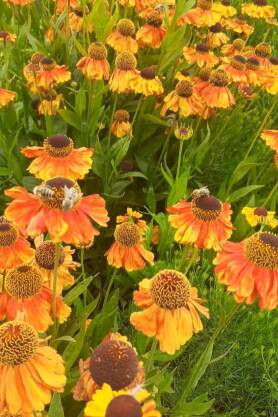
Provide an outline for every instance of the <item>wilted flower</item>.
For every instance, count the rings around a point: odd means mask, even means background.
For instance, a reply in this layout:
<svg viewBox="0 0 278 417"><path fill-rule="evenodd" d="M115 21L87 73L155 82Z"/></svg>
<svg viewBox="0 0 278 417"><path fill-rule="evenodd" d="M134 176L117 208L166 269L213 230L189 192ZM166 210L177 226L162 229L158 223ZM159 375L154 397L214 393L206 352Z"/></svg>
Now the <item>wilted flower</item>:
<svg viewBox="0 0 278 417"><path fill-rule="evenodd" d="M37 86L42 88L46 90L57 84L63 83L71 79L71 74L65 65L60 66L56 64L56 62L52 59L47 57L43 57L45 58L40 59L39 64L40 69L36 73L36 82Z"/></svg>
<svg viewBox="0 0 278 417"><path fill-rule="evenodd" d="M85 29L85 32L89 33L93 31L93 27L92 23L87 23L86 19L89 14L89 10L87 6L85 6L84 10L80 7L76 7L71 10L69 14L69 25L70 29L74 32L81 32Z"/></svg>
<svg viewBox="0 0 278 417"><path fill-rule="evenodd" d="M58 112L61 106L63 98L62 94L58 94L54 89L49 89L51 90L43 90L41 93L41 97L43 99L39 102L38 107L38 113L41 115L55 116Z"/></svg>
<svg viewBox="0 0 278 417"><path fill-rule="evenodd" d="M207 39L207 43L210 48L217 48L224 44L227 44L229 40L229 37L224 33L223 29L224 29L220 22L219 22L209 28L209 31Z"/></svg>

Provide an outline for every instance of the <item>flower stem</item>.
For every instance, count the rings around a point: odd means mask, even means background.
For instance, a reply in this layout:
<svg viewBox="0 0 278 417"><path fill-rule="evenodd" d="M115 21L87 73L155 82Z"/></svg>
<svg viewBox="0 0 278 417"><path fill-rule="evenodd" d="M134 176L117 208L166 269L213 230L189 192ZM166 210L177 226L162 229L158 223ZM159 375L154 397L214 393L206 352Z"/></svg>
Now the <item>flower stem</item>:
<svg viewBox="0 0 278 417"><path fill-rule="evenodd" d="M158 162L158 170L159 168L161 163L163 159L164 153L165 153L167 149L169 144L170 138L173 132L173 126L169 131L168 135L167 136L163 145L162 149Z"/></svg>
<svg viewBox="0 0 278 417"><path fill-rule="evenodd" d="M272 197L275 193L278 187L278 180L275 185L271 191L270 192L268 196L264 202L263 206L266 207L266 206L271 199Z"/></svg>
<svg viewBox="0 0 278 417"><path fill-rule="evenodd" d="M112 110L110 121L109 127L108 140L108 151L110 150L111 142L112 126L115 112L117 105L118 97L116 94L115 96L113 105Z"/></svg>
<svg viewBox="0 0 278 417"><path fill-rule="evenodd" d="M145 371L147 376L152 369L153 364L154 360L154 354L156 350L158 343L157 339L155 338L153 338L153 339L150 351L149 352L149 356L147 362L145 366Z"/></svg>
<svg viewBox="0 0 278 417"><path fill-rule="evenodd" d="M178 159L176 175L176 183L178 179L179 178L181 163L182 158L182 154L184 142L185 141L181 140L179 146L179 150Z"/></svg>
<svg viewBox="0 0 278 417"><path fill-rule="evenodd" d="M117 272L117 271L115 268L111 277L107 288L106 291L103 304L102 310L104 309L107 303L109 295L110 295L111 289L113 285Z"/></svg>
<svg viewBox="0 0 278 417"><path fill-rule="evenodd" d="M57 286L58 270L61 252L61 243L59 243L61 242L55 243L55 249L54 266L53 277L52 296L52 313L54 326L53 327L53 337L55 336L56 332L57 323L56 310L56 304Z"/></svg>
<svg viewBox="0 0 278 417"><path fill-rule="evenodd" d="M134 115L132 121L132 126L134 126L134 124L140 111L144 96L142 94L138 102Z"/></svg>

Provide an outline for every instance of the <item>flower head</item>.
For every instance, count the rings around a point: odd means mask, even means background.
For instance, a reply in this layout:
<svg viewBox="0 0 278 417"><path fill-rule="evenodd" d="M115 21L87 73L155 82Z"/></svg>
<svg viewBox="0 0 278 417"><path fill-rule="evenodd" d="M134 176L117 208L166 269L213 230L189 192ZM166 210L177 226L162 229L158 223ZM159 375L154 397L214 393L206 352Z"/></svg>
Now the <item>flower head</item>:
<svg viewBox="0 0 278 417"><path fill-rule="evenodd" d="M162 95L164 91L163 86L158 76L156 75L154 67L147 67L140 71L140 73L138 77L134 79L131 83L132 87L136 93L140 93L147 97L148 96L158 96Z"/></svg>
<svg viewBox="0 0 278 417"><path fill-rule="evenodd" d="M4 31L0 31L0 42L3 42L4 44L10 42L10 43L14 43L16 41L17 37L16 35L9 32Z"/></svg>
<svg viewBox="0 0 278 417"><path fill-rule="evenodd" d="M224 33L224 29L220 22L217 22L217 23L209 28L209 31L207 39L208 46L213 49L213 48L217 48L228 43L229 39L229 37Z"/></svg>
<svg viewBox="0 0 278 417"><path fill-rule="evenodd" d="M183 15L178 19L178 25L191 24L197 27L210 27L212 26L221 20L221 14L212 9L213 4L212 0L197 0L197 7L191 9Z"/></svg>
<svg viewBox="0 0 278 417"><path fill-rule="evenodd" d="M65 65L60 66L56 64L56 63L53 59L48 57L45 57L40 60L39 64L40 68L36 75L36 82L37 86L47 90L55 85L63 83L71 79L71 74Z"/></svg>
<svg viewBox="0 0 278 417"><path fill-rule="evenodd" d="M136 34L136 38L138 42L140 47L144 47L159 48L166 33L166 29L162 28L162 23L163 23L160 12L154 9L146 18L146 24L141 27Z"/></svg>
<svg viewBox="0 0 278 417"><path fill-rule="evenodd" d="M271 5L268 5L266 0L253 0L253 2L251 3L243 3L241 6L241 10L244 15L255 18L264 18L262 19L274 18L276 13L275 7Z"/></svg>
<svg viewBox="0 0 278 417"><path fill-rule="evenodd" d="M200 304L204 301L198 297L197 289L192 287L185 275L177 271L165 269L159 272L152 279L144 279L139 285L139 291L134 292L134 301L137 306L143 308L143 311L132 313L130 319L131 324L139 331L143 332L147 337L155 337L159 342L161 351L169 354L173 354L192 337L193 333L197 333L203 329L203 326L199 316L199 312L209 318L209 310Z"/></svg>
<svg viewBox="0 0 278 417"><path fill-rule="evenodd" d="M121 138L125 137L126 136L130 138L132 138L133 135L132 130L132 126L130 122L130 117L129 113L125 110L124 109L120 109L116 111L115 110L112 126L112 132L116 137Z"/></svg>
<svg viewBox="0 0 278 417"><path fill-rule="evenodd" d="M212 72L208 82L204 82L198 89L199 94L208 107L215 108L226 108L235 105L235 99L232 93L228 88L229 80L228 76L224 71L219 69Z"/></svg>
<svg viewBox="0 0 278 417"><path fill-rule="evenodd" d="M224 19L222 23L224 27L237 33L241 33L246 37L248 37L254 30L253 26L249 25L246 21L245 17L241 15L232 18L228 18Z"/></svg>
<svg viewBox="0 0 278 417"><path fill-rule="evenodd" d="M229 56L239 55L244 51L245 47L245 42L243 39L239 38L237 38L230 44L223 45L221 49L221 53L226 56L231 57Z"/></svg>
<svg viewBox="0 0 278 417"><path fill-rule="evenodd" d="M16 93L12 91L1 88L0 89L0 109L3 107L7 105L15 99L16 95Z"/></svg>
<svg viewBox="0 0 278 417"><path fill-rule="evenodd" d="M107 52L106 48L102 43L98 42L93 42L90 46L88 50L88 55L80 59L76 65L79 71L81 71L86 78L90 80L103 80L101 79L107 80L109 79L110 67L109 63L107 59Z"/></svg>
<svg viewBox="0 0 278 417"><path fill-rule="evenodd" d="M244 207L242 210L242 214L246 217L247 222L252 226L254 227L260 224L264 224L272 228L276 228L277 224L278 226L278 221L275 217L275 212L273 211L269 211L264 208L260 207L252 208L248 207Z"/></svg>
<svg viewBox="0 0 278 417"><path fill-rule="evenodd" d="M133 91L131 85L131 81L133 81L139 76L136 69L137 63L136 57L132 53L128 52L124 52L117 55L115 62L115 68L113 72L109 81L109 86L112 91L118 93L129 93Z"/></svg>
<svg viewBox="0 0 278 417"><path fill-rule="evenodd" d="M209 50L209 46L208 45L204 43L199 43L201 44L197 44L195 48L188 47L184 47L183 50L183 54L186 60L189 64L196 64L200 67L213 67L218 64L219 60L218 57L215 56L213 52Z"/></svg>
<svg viewBox="0 0 278 417"><path fill-rule="evenodd" d="M88 23L86 19L89 14L89 10L87 6L84 9L79 6L72 9L69 14L69 26L72 31L77 33L85 31L85 32L89 33L93 31L93 27L92 23Z"/></svg>
<svg viewBox="0 0 278 417"><path fill-rule="evenodd" d="M41 93L42 100L39 102L38 107L38 113L41 115L55 116L58 112L61 106L62 101L63 97L62 94L58 94L55 90L51 88L50 90L43 90Z"/></svg>
<svg viewBox="0 0 278 417"><path fill-rule="evenodd" d="M138 50L138 46L137 42L134 38L136 30L133 21L125 18L118 21L116 28L116 30L111 33L107 38L106 43L114 49L117 53L124 52L129 52L135 54Z"/></svg>
<svg viewBox="0 0 278 417"><path fill-rule="evenodd" d="M214 11L220 14L222 18L223 17L225 18L229 17L232 17L237 14L237 12L236 8L231 5L231 1L229 0L220 0L222 1L217 1L213 2L212 9Z"/></svg>
<svg viewBox="0 0 278 417"><path fill-rule="evenodd" d="M261 137L270 148L275 151L278 152L278 130L265 130L261 133Z"/></svg>

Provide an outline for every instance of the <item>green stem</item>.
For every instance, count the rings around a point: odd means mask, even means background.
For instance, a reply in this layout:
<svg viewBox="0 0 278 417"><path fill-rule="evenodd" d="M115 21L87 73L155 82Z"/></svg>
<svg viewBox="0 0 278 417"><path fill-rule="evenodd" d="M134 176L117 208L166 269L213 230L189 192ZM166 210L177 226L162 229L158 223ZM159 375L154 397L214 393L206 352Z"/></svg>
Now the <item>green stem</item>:
<svg viewBox="0 0 278 417"><path fill-rule="evenodd" d="M106 290L105 296L102 309L103 310L107 303L109 295L110 295L111 289L113 285L115 278L117 274L117 270L115 268L113 272L113 273L110 279L108 286Z"/></svg>
<svg viewBox="0 0 278 417"><path fill-rule="evenodd" d="M53 324L54 322L53 329L53 338L56 334L57 321L56 312L56 306L57 288L58 270L61 252L61 243L59 243L61 242L55 243L55 248L54 267L53 276L52 297L52 310Z"/></svg>
<svg viewBox="0 0 278 417"><path fill-rule="evenodd" d="M160 156L158 160L158 165L157 163L158 168L158 170L163 159L164 154L166 151L168 147L170 139L173 133L173 127L171 127L167 136L163 145L162 150Z"/></svg>
<svg viewBox="0 0 278 417"><path fill-rule="evenodd" d="M147 376L152 369L152 367L154 360L154 354L156 350L158 343L157 339L155 338L153 338L153 339L150 351L149 352L149 356L147 362L145 366L145 371Z"/></svg>
<svg viewBox="0 0 278 417"><path fill-rule="evenodd" d="M184 143L184 141L182 140L180 141L179 150L178 159L176 175L176 181L178 180L180 172L181 162L182 158L182 154Z"/></svg>
<svg viewBox="0 0 278 417"><path fill-rule="evenodd" d="M136 120L138 115L141 108L141 107L144 97L142 94L138 102L134 115L132 121L132 125L133 127Z"/></svg>
<svg viewBox="0 0 278 417"><path fill-rule="evenodd" d="M275 193L278 187L278 180L275 185L271 191L270 192L268 196L264 202L263 206L266 207L268 203L271 199L272 197Z"/></svg>
<svg viewBox="0 0 278 417"><path fill-rule="evenodd" d="M112 126L115 112L117 105L118 97L116 94L115 96L113 105L112 110L110 121L109 127L108 140L108 151L110 150L111 142Z"/></svg>

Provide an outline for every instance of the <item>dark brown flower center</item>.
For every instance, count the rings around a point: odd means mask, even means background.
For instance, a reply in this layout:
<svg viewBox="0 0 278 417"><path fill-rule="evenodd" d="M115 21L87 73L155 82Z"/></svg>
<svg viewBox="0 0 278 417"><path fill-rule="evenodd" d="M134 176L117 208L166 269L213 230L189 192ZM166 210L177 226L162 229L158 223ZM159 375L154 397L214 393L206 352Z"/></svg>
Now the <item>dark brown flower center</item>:
<svg viewBox="0 0 278 417"><path fill-rule="evenodd" d="M151 286L151 295L155 302L160 308L173 310L182 307L186 305L190 297L190 284L188 280L185 275L177 271L173 270L162 270L154 276Z"/></svg>
<svg viewBox="0 0 278 417"><path fill-rule="evenodd" d="M3 223L5 222L1 223L0 224L0 247L5 247L10 246L14 244L18 236L18 232L16 228L11 224L7 222L8 223Z"/></svg>
<svg viewBox="0 0 278 417"><path fill-rule="evenodd" d="M132 247L139 243L141 239L141 238L138 226L136 224L130 223L125 222L116 226L116 229L114 234L116 242L117 242L126 247Z"/></svg>
<svg viewBox="0 0 278 417"><path fill-rule="evenodd" d="M266 0L253 0L253 3L258 6L266 6L267 4Z"/></svg>
<svg viewBox="0 0 278 417"><path fill-rule="evenodd" d="M5 42L9 37L9 33L4 31L0 31L0 39L3 39Z"/></svg>
<svg viewBox="0 0 278 417"><path fill-rule="evenodd" d="M33 266L29 265L22 265L15 267L9 271L6 277L5 284L5 288L8 294L18 299L18 300L30 298L34 296L40 291L43 281L43 277L39 270Z"/></svg>
<svg viewBox="0 0 278 417"><path fill-rule="evenodd" d="M230 0L222 0L221 3L222 5L226 6L230 6L231 3Z"/></svg>
<svg viewBox="0 0 278 417"><path fill-rule="evenodd" d="M252 70L257 70L260 66L260 62L255 58L249 58L246 63L246 68Z"/></svg>
<svg viewBox="0 0 278 417"><path fill-rule="evenodd" d="M210 77L211 73L211 69L209 68L202 68L199 72L199 78L203 81L208 81Z"/></svg>
<svg viewBox="0 0 278 417"><path fill-rule="evenodd" d="M22 321L10 321L0 326L0 365L3 366L14 367L23 364L31 358L35 352L38 345L38 340L37 335L34 329L28 324Z"/></svg>
<svg viewBox="0 0 278 417"><path fill-rule="evenodd" d="M209 48L207 44L205 43L199 43L201 44L197 44L196 49L196 51L203 53L207 53L209 50Z"/></svg>
<svg viewBox="0 0 278 417"><path fill-rule="evenodd" d="M215 197L211 195L203 195L203 196L195 198L193 198L192 203L192 211L195 216L199 219L203 221L209 221L216 220L220 215L222 210L222 206L220 201Z"/></svg>
<svg viewBox="0 0 278 417"><path fill-rule="evenodd" d="M132 53L128 52L125 52L118 54L115 61L115 65L118 69L126 71L131 70L135 70L135 69L137 65L137 61L135 57Z"/></svg>
<svg viewBox="0 0 278 417"><path fill-rule="evenodd" d="M50 137L49 137L44 140L44 146L46 150L49 155L54 157L61 158L67 157L71 152L73 148L73 140L65 135L55 135Z"/></svg>
<svg viewBox="0 0 278 417"><path fill-rule="evenodd" d="M127 19L121 19L118 23L116 28L119 33L124 36L133 36L135 33L135 26L133 22L131 20Z"/></svg>
<svg viewBox="0 0 278 417"><path fill-rule="evenodd" d="M130 116L127 110L120 109L116 111L114 115L114 119L115 121L120 123L124 122L128 122L130 120Z"/></svg>
<svg viewBox="0 0 278 417"><path fill-rule="evenodd" d="M155 71L153 67L148 67L141 70L140 74L143 78L148 79L150 80L155 78L155 75L156 77Z"/></svg>
<svg viewBox="0 0 278 417"><path fill-rule="evenodd" d="M129 395L120 395L111 400L106 410L105 417L142 417L143 415L141 407L138 401L133 397Z"/></svg>
<svg viewBox="0 0 278 417"><path fill-rule="evenodd" d="M232 67L240 71L243 71L245 68L246 59L244 57L240 55L235 55L237 56L234 56L231 62Z"/></svg>
<svg viewBox="0 0 278 417"><path fill-rule="evenodd" d="M233 45L236 50L241 51L245 48L245 41L243 39L239 38L238 38L233 41Z"/></svg>
<svg viewBox="0 0 278 417"><path fill-rule="evenodd" d="M217 22L219 23L217 23L209 28L210 32L215 33L219 33L223 31L223 27L222 27L221 23Z"/></svg>
<svg viewBox="0 0 278 417"><path fill-rule="evenodd" d="M55 61L53 59L46 57L42 58L41 57L40 64L41 68L45 71L50 71L54 69L56 65Z"/></svg>
<svg viewBox="0 0 278 417"><path fill-rule="evenodd" d="M257 233L244 241L245 253L248 259L257 266L261 268L265 268L271 270L278 270L278 236L270 233Z"/></svg>
<svg viewBox="0 0 278 417"><path fill-rule="evenodd" d="M41 62L41 60L45 58L44 55L38 52L34 53L31 57L31 63L37 65Z"/></svg>
<svg viewBox="0 0 278 417"><path fill-rule="evenodd" d="M133 348L123 341L115 340L103 341L91 354L90 363L90 372L92 377L97 384L97 385L101 386L105 383L110 385L113 390L119 390L127 387L134 382L137 375L139 362L136 354Z"/></svg>
<svg viewBox="0 0 278 417"><path fill-rule="evenodd" d="M58 94L57 93L54 89L49 89L51 90L43 91L41 94L44 100L49 101L53 101L57 98Z"/></svg>
<svg viewBox="0 0 278 417"><path fill-rule="evenodd" d="M56 248L55 243L47 241L46 241L36 248L35 257L37 264L41 267L48 270L54 270ZM59 261L59 265L62 265L65 259L65 255L63 251L62 251L60 255Z"/></svg>
<svg viewBox="0 0 278 417"><path fill-rule="evenodd" d="M265 43L260 43L255 47L255 51L256 55L263 58L267 57L271 54L272 50L271 46Z"/></svg>
<svg viewBox="0 0 278 417"><path fill-rule="evenodd" d="M268 211L264 208L257 208L254 210L254 214L258 216L266 217L268 213Z"/></svg>
<svg viewBox="0 0 278 417"><path fill-rule="evenodd" d="M193 92L193 88L191 83L189 81L183 80L181 81L179 81L175 88L175 90L178 96L183 97L188 97L192 96Z"/></svg>
<svg viewBox="0 0 278 417"><path fill-rule="evenodd" d="M97 60L103 60L107 58L107 50L105 46L100 42L95 42L91 44L88 50L88 52L91 58Z"/></svg>
<svg viewBox="0 0 278 417"><path fill-rule="evenodd" d="M160 11L154 10L147 16L146 20L147 24L156 27L160 27L162 25L162 21L161 16L159 12Z"/></svg>
<svg viewBox="0 0 278 417"><path fill-rule="evenodd" d="M202 9L205 10L210 10L212 7L212 0L198 0L197 2L197 6Z"/></svg>
<svg viewBox="0 0 278 417"><path fill-rule="evenodd" d="M269 59L272 65L278 65L278 57L272 56L274 57L270 57Z"/></svg>
<svg viewBox="0 0 278 417"><path fill-rule="evenodd" d="M224 71L220 70L212 71L212 72L210 76L210 82L215 86L219 87L223 87L227 86L228 82L228 77Z"/></svg>
<svg viewBox="0 0 278 417"><path fill-rule="evenodd" d="M81 18L83 18L83 10L79 8L76 8L71 11L77 16Z"/></svg>

